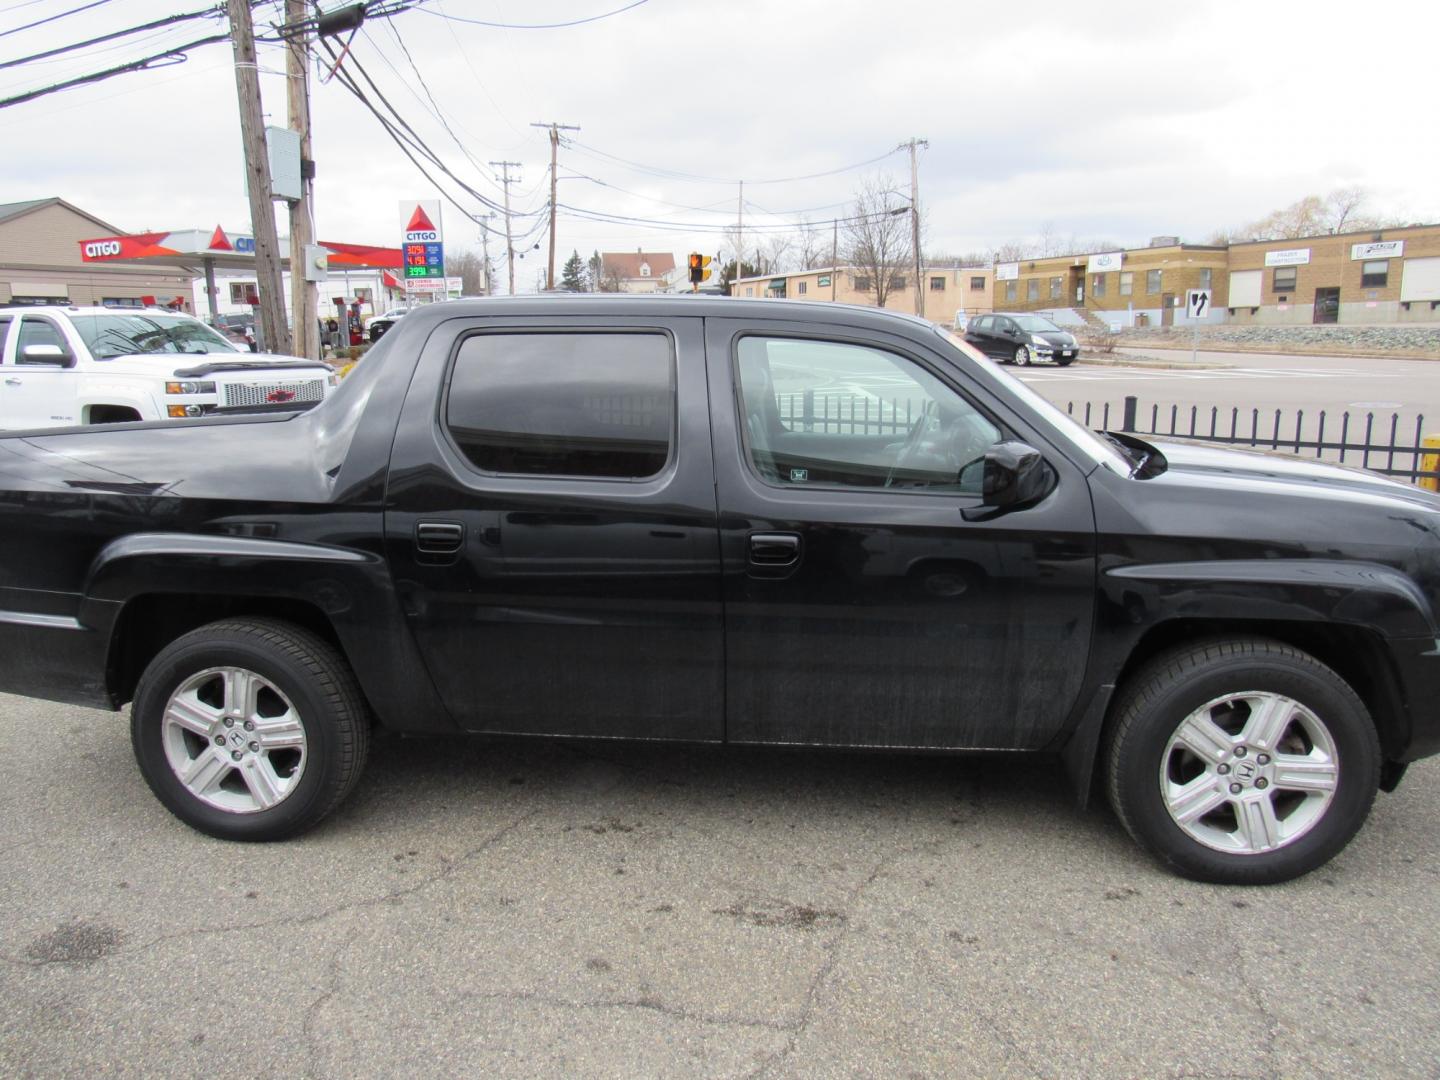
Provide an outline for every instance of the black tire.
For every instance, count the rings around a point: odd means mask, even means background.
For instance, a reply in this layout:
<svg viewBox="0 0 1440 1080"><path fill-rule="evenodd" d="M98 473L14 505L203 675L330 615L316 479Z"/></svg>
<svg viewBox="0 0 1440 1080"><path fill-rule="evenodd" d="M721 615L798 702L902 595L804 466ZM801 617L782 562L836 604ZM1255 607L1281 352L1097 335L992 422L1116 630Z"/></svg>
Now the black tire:
<svg viewBox="0 0 1440 1080"><path fill-rule="evenodd" d="M1296 878L1326 863L1344 848L1365 821L1378 788L1381 754L1375 725L1360 699L1338 675L1313 657L1280 642L1256 637L1201 641L1160 655L1128 679L1116 699L1105 750L1109 798L1117 816L1134 840L1173 870L1192 879L1223 884L1271 884ZM1283 817L1278 828L1293 828L1293 835L1266 851L1220 850L1185 831L1168 808L1160 770L1192 765L1208 775L1194 775L1193 784L1204 790L1211 771L1228 774L1214 777L1213 795L1226 803L1187 828L1223 837L1227 821L1235 821L1235 838L1247 831L1241 820L1243 800L1262 797L1248 785L1238 798L1225 798L1239 776L1242 759L1222 749L1213 765L1170 741L1190 716L1220 717L1220 727L1243 749L1249 727L1236 733L1223 725L1243 723L1250 707L1241 696L1251 691L1271 700L1289 699L1301 706L1296 725L1280 730L1280 736L1304 744L1309 737L1305 726L1317 721L1334 754L1335 778L1328 802L1310 803L1311 795L1282 790L1290 785L1277 772L1266 797L1277 819L1284 798L1292 815L1303 805L1305 812L1292 827ZM1241 702L1239 711L1226 704L1207 714L1199 710L1222 699ZM1184 774L1165 773L1164 782L1189 783ZM1252 764L1267 756L1250 746L1248 756ZM1266 786L1246 777L1249 785Z"/></svg>
<svg viewBox="0 0 1440 1080"><path fill-rule="evenodd" d="M1015 348L1013 355L1013 362L1018 366L1029 366L1031 362L1031 353L1028 347L1022 345Z"/></svg>
<svg viewBox="0 0 1440 1080"><path fill-rule="evenodd" d="M163 649L146 668L137 688L131 716L132 744L142 774L157 798L182 821L199 831L223 840L270 841L292 837L320 823L348 794L361 774L368 751L371 721L368 709L350 666L336 648L307 629L283 621L258 619L215 622L182 636ZM244 812L212 805L185 786L167 756L165 712L173 695L195 677L214 668L234 668L253 673L288 702L303 728L304 752L289 751L303 767L292 767L293 786L273 805ZM245 787L238 766L224 781ZM186 742L210 748L207 741L180 731Z"/></svg>

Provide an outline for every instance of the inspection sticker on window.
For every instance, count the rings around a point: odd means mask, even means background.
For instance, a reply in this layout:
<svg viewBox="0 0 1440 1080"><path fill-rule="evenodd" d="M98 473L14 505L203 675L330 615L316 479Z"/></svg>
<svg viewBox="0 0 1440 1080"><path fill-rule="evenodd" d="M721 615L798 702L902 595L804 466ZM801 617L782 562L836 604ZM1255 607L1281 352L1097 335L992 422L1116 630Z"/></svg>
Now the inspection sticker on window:
<svg viewBox="0 0 1440 1080"><path fill-rule="evenodd" d="M808 469L794 468L790 470L789 475L791 482L808 482Z"/></svg>

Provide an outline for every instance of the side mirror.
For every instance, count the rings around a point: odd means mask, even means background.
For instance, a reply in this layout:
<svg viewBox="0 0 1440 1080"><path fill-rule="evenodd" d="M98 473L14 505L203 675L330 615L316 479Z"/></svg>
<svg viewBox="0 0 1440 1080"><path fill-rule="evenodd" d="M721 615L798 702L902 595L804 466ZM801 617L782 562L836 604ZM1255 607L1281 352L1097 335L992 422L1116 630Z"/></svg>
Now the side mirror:
<svg viewBox="0 0 1440 1080"><path fill-rule="evenodd" d="M1040 501L1054 489L1058 477L1037 449L1021 442L1011 441L996 444L987 451L984 458L981 506L963 508L962 515L966 521L982 521L1014 509L1020 509Z"/></svg>
<svg viewBox="0 0 1440 1080"><path fill-rule="evenodd" d="M68 366L73 363L73 357L64 349L60 346L52 344L32 344L24 347L21 356L22 362L29 363Z"/></svg>

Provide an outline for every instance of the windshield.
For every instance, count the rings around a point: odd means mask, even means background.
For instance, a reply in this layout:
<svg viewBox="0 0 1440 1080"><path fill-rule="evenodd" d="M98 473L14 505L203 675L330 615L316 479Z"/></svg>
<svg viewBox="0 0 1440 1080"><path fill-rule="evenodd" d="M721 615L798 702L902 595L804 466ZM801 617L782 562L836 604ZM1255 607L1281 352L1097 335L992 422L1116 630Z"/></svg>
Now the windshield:
<svg viewBox="0 0 1440 1080"><path fill-rule="evenodd" d="M240 350L215 331L194 319L156 314L72 315L72 323L96 359L106 359L137 354L182 353L187 354L234 353Z"/></svg>
<svg viewBox="0 0 1440 1080"><path fill-rule="evenodd" d="M1112 442L1091 430L1033 390L1024 382L1014 377L986 358L983 362L983 374L998 383L1033 412L1052 425L1080 451L1097 464L1107 465L1122 475L1130 475L1133 463ZM978 366L969 351L960 347L944 328L936 327L935 332L949 349L962 355L968 366Z"/></svg>
<svg viewBox="0 0 1440 1080"><path fill-rule="evenodd" d="M1043 317L1025 314L1009 316L1021 330L1029 332L1061 332L1059 327Z"/></svg>

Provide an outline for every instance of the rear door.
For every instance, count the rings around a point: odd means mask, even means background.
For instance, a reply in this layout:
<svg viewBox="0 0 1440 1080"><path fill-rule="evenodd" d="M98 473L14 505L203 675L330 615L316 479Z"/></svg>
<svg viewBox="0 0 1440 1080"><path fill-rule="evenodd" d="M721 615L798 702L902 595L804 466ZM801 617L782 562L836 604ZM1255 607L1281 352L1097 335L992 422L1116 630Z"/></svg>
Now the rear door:
<svg viewBox="0 0 1440 1080"><path fill-rule="evenodd" d="M401 416L392 456L386 515L386 546L406 615L438 690L461 727L477 731L698 740L723 738L723 643L717 524L701 319L557 318L466 318L440 324L425 346Z"/></svg>
<svg viewBox="0 0 1440 1080"><path fill-rule="evenodd" d="M731 741L937 748L1040 748L1056 735L1078 695L1089 647L1094 601L1095 546L1093 513L1085 475L1007 406L931 349L905 336L837 325L709 319L707 329L726 602L727 736ZM1018 438L1039 448L1059 476L1055 491L1038 505L986 520L966 521L961 510L979 506L984 453L995 442Z"/></svg>
<svg viewBox="0 0 1440 1080"><path fill-rule="evenodd" d="M996 317L987 315L972 320L965 336L966 341L982 351L987 355L992 355L993 343L993 328Z"/></svg>

